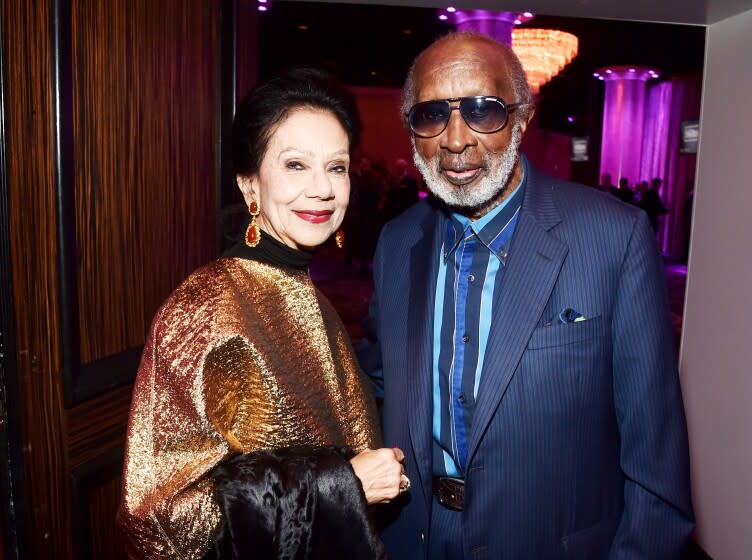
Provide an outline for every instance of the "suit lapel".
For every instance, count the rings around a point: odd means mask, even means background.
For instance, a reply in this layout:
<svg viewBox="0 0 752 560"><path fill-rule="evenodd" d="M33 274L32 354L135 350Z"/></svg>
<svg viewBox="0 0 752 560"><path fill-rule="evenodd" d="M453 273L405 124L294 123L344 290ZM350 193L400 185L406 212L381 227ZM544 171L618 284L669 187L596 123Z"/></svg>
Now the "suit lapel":
<svg viewBox="0 0 752 560"><path fill-rule="evenodd" d="M424 497L428 503L431 499L432 453L431 441L432 407L432 358L434 302L439 255L442 237L442 213L435 211L430 213L422 223L422 236L411 250L409 276L408 318L407 365L407 401L410 435L418 463Z"/></svg>
<svg viewBox="0 0 752 560"><path fill-rule="evenodd" d="M514 236L504 278L500 287L494 298L493 317L474 417L468 445L468 465L472 462L472 457L512 378L531 334L536 325L552 291L568 250L567 246L547 230L561 221L555 206L551 187L545 187L544 180L530 167L525 197Z"/></svg>

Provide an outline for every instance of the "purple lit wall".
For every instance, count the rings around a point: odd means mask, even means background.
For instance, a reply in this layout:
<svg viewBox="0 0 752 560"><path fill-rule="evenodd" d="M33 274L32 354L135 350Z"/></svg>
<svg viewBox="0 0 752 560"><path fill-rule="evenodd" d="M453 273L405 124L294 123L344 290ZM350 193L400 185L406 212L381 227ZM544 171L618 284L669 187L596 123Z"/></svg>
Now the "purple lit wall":
<svg viewBox="0 0 752 560"><path fill-rule="evenodd" d="M605 79L605 91L600 174L609 173L616 183L620 177L626 177L631 185L638 181L641 171L643 143L643 130L645 118L646 84L651 75L651 70L639 67L613 67L598 72Z"/></svg>

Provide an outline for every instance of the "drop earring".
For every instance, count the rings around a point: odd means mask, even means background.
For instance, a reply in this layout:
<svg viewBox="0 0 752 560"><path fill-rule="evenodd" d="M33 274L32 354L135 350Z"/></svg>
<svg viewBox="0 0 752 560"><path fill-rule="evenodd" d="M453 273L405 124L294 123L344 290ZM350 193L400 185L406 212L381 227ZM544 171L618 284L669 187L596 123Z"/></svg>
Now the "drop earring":
<svg viewBox="0 0 752 560"><path fill-rule="evenodd" d="M249 212L251 216L251 220L246 230L245 237L245 244L250 247L255 247L259 244L261 237L261 231L256 219L260 212L260 209L257 201L253 200L249 205Z"/></svg>
<svg viewBox="0 0 752 560"><path fill-rule="evenodd" d="M345 233L343 229L338 229L336 233L335 234L335 243L338 248L341 249L344 247L345 241Z"/></svg>

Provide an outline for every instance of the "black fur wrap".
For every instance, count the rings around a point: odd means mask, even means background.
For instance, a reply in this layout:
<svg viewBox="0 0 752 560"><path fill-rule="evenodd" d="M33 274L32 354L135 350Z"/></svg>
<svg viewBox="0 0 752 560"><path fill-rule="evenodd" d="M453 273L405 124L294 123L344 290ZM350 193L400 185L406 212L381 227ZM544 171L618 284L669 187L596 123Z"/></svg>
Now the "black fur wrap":
<svg viewBox="0 0 752 560"><path fill-rule="evenodd" d="M215 537L214 548L207 557L220 560L260 559L279 560L317 560L330 559L369 560L386 558L383 546L369 517L368 507L362 487L349 462L352 452L345 448L329 447L297 447L262 451L236 456L216 467L209 475L215 480L217 501L223 514L223 521Z"/></svg>

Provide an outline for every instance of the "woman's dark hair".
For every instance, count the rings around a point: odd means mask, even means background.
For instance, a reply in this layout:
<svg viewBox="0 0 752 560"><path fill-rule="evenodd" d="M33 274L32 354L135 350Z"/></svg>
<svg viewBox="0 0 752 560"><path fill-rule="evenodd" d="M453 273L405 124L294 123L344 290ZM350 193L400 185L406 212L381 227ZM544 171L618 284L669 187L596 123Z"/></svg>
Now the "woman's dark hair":
<svg viewBox="0 0 752 560"><path fill-rule="evenodd" d="M310 108L328 111L336 117L348 136L350 153L354 150L359 140L360 122L354 97L344 86L331 75L321 70L310 68L296 68L287 71L255 87L240 104L234 119L232 129L232 149L234 174L245 176L257 173L267 148L270 137L276 126L293 110L300 108Z"/></svg>

